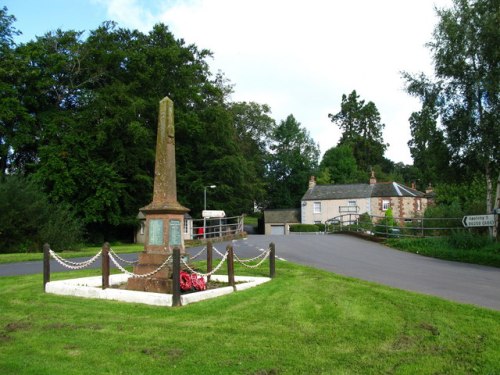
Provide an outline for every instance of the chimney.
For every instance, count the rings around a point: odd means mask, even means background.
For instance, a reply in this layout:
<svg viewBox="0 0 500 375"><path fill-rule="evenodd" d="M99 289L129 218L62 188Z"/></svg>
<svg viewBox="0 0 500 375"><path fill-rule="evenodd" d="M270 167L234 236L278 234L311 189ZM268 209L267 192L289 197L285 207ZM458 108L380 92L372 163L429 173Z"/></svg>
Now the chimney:
<svg viewBox="0 0 500 375"><path fill-rule="evenodd" d="M428 194L433 193L433 188L430 182L428 186L426 189L425 193Z"/></svg>
<svg viewBox="0 0 500 375"><path fill-rule="evenodd" d="M411 184L411 188L415 190L416 190L416 186L415 181L412 181Z"/></svg>
<svg viewBox="0 0 500 375"><path fill-rule="evenodd" d="M377 183L376 177L375 176L375 172L373 170L372 168L371 175L369 183L370 181L370 185L373 185Z"/></svg>
<svg viewBox="0 0 500 375"><path fill-rule="evenodd" d="M316 185L316 180L315 176L311 176L309 182L309 189L311 189L315 187Z"/></svg>

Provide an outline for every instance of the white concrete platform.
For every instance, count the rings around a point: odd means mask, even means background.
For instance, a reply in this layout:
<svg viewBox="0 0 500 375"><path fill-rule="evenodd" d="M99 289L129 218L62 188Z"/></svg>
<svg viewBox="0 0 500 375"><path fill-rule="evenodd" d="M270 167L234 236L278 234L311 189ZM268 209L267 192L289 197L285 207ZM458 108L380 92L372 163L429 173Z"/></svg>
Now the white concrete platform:
<svg viewBox="0 0 500 375"><path fill-rule="evenodd" d="M101 289L102 281L102 276L90 277L56 281L52 281L46 284L46 292L51 294L75 296L86 298L105 299L133 303L138 303L151 305L168 307L172 306L172 295L168 294L134 291L113 288ZM192 303L228 294L234 292L233 287L224 287L181 295L181 302L182 306ZM239 291L254 287L271 280L270 278L266 277L235 276L236 286L236 291ZM125 274L110 275L110 287L124 283L128 280L129 276ZM224 282L229 281L227 275L212 275L210 280Z"/></svg>

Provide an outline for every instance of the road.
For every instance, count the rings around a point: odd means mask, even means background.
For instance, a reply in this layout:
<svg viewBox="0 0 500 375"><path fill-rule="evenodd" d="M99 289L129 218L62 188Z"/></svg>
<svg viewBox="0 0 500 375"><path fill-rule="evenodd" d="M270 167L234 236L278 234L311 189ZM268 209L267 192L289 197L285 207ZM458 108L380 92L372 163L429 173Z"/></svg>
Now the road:
<svg viewBox="0 0 500 375"><path fill-rule="evenodd" d="M398 251L379 244L344 235L305 235L273 236L249 235L248 239L233 242L236 254L242 258L253 257L274 242L276 246L276 255L281 259L326 270L334 273L361 279L406 290L442 297L446 299L500 310L500 269L497 268L440 260ZM0 276L41 273L42 269L42 262L26 262L22 263L0 265ZM228 243L214 244L219 251L223 252ZM51 268L54 273L64 269L52 262ZM191 255L196 254L201 248L187 249ZM137 257L133 253L121 257L131 260Z"/></svg>

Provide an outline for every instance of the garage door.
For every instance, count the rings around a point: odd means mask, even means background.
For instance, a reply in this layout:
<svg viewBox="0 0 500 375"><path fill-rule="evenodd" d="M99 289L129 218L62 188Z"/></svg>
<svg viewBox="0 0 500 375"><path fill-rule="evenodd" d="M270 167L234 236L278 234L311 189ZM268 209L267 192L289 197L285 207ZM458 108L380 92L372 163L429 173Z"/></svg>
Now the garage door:
<svg viewBox="0 0 500 375"><path fill-rule="evenodd" d="M284 235L285 233L285 226L283 225L271 225L271 235Z"/></svg>

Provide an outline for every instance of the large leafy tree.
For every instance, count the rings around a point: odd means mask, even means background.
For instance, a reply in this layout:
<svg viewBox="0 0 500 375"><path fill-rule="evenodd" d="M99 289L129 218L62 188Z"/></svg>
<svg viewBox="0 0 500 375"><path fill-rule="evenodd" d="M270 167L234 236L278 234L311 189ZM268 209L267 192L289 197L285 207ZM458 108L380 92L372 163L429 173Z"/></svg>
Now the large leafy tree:
<svg viewBox="0 0 500 375"><path fill-rule="evenodd" d="M452 8L437 10L439 21L434 31L433 39L429 44L434 60L436 80L435 85L439 93L439 115L443 128L445 139L453 164L460 167L465 171L482 171L487 186L486 209L489 213L493 206L493 177L499 173L500 155L498 139L500 139L499 109L500 69L500 51L498 43L500 39L500 30L498 23L500 16L500 8L497 0L454 0ZM409 91L425 79L421 76L409 77ZM461 174L470 179L472 173Z"/></svg>
<svg viewBox="0 0 500 375"><path fill-rule="evenodd" d="M8 152L8 167L14 172L34 175L53 202L65 202L72 205L91 233L102 233L109 238L111 230L132 225L138 209L151 200L158 106L158 101L167 95L175 102L176 139L179 200L196 214L201 211L203 185L218 184L213 204L232 213L240 213L253 205L253 198L246 190L258 181L239 143L238 133L227 101L231 88L221 74L212 78L206 59L210 57L210 52L176 39L165 25L157 24L149 34L119 28L111 21L94 30L84 41L81 32L57 30L13 49L19 77L9 99L21 108L12 109L13 116L3 116L1 143ZM2 102L1 111L11 110ZM240 198L228 200L228 196Z"/></svg>
<svg viewBox="0 0 500 375"><path fill-rule="evenodd" d="M421 174L420 178L425 183L431 183L435 184L448 179L452 176L451 160L451 156L446 144L443 130L438 125L440 98L439 87L428 80L425 76L421 76L419 80L413 80L411 76L405 74L408 84L407 89L409 93L419 98L422 102L422 110L412 113L409 119L411 134L411 138L408 144L414 163L414 166L420 170Z"/></svg>
<svg viewBox="0 0 500 375"><path fill-rule="evenodd" d="M248 194L258 206L263 206L266 199L265 178L270 144L272 135L276 125L274 119L270 117L271 111L270 106L252 102L237 102L231 104L230 108L239 146L247 165L248 173L252 176L251 183L247 186Z"/></svg>
<svg viewBox="0 0 500 375"><path fill-rule="evenodd" d="M358 168L363 171L367 171L375 165L381 165L384 161L384 153L387 147L383 140L382 132L385 125L381 123L381 117L376 105L372 102L365 103L360 97L354 89L349 95L342 95L341 110L337 113L328 115L332 122L338 126L342 131L342 135L337 146L346 145L351 147L357 162Z"/></svg>
<svg viewBox="0 0 500 375"><path fill-rule="evenodd" d="M325 181L318 179L318 183L334 183L341 184L357 182L367 180L367 174L359 172L355 156L354 158L352 147L347 144L346 144L331 148L325 152L325 153L320 164L320 169L322 172L327 171L331 178L330 181Z"/></svg>
<svg viewBox="0 0 500 375"><path fill-rule="evenodd" d="M306 190L309 177L314 174L318 167L319 149L318 145L312 139L306 129L302 128L300 123L295 119L293 115L290 115L274 129L272 136L273 143L270 147L271 152L269 158L267 178L268 182L268 208L283 208L298 207L302 196Z"/></svg>

